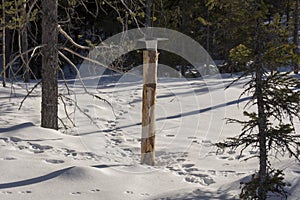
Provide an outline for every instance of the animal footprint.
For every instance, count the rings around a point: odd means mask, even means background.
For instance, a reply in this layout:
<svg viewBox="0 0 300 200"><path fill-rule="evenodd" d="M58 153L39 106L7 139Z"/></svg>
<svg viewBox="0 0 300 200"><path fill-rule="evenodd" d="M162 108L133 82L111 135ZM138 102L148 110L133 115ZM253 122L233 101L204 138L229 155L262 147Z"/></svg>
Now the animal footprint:
<svg viewBox="0 0 300 200"><path fill-rule="evenodd" d="M219 156L219 160L220 159L224 160L229 158L229 156Z"/></svg>
<svg viewBox="0 0 300 200"><path fill-rule="evenodd" d="M65 162L62 160L51 159L47 159L46 161L45 159L45 162L53 164L60 164Z"/></svg>
<svg viewBox="0 0 300 200"><path fill-rule="evenodd" d="M93 193L94 193L102 191L99 189L93 189L89 191Z"/></svg>
<svg viewBox="0 0 300 200"><path fill-rule="evenodd" d="M18 193L23 194L31 194L33 192L28 190L26 191L21 191Z"/></svg>
<svg viewBox="0 0 300 200"><path fill-rule="evenodd" d="M22 141L22 139L15 137L11 137L9 138L10 140L11 141L15 143Z"/></svg>
<svg viewBox="0 0 300 200"><path fill-rule="evenodd" d="M76 196L81 195L81 192L73 192L69 194L74 195Z"/></svg>
<svg viewBox="0 0 300 200"><path fill-rule="evenodd" d="M3 160L11 161L14 160L18 160L16 158L12 157L4 157Z"/></svg>
<svg viewBox="0 0 300 200"><path fill-rule="evenodd" d="M1 191L0 194L8 195L13 193L10 191Z"/></svg>
<svg viewBox="0 0 300 200"><path fill-rule="evenodd" d="M183 164L182 167L185 168L190 168L194 166L194 164Z"/></svg>
<svg viewBox="0 0 300 200"><path fill-rule="evenodd" d="M52 146L44 145L37 144L33 143L29 143L31 147L31 149L32 149L34 153L42 153L46 150L52 149L53 148Z"/></svg>
<svg viewBox="0 0 300 200"><path fill-rule="evenodd" d="M207 185L211 185L209 184L215 183L215 181L207 175L205 174L198 174L198 176L192 175L194 176L187 176L185 179L185 181L192 183L197 183Z"/></svg>
<svg viewBox="0 0 300 200"><path fill-rule="evenodd" d="M151 196L147 193L141 193L141 196Z"/></svg>
<svg viewBox="0 0 300 200"><path fill-rule="evenodd" d="M135 192L127 190L125 193L128 194L133 194Z"/></svg>
<svg viewBox="0 0 300 200"><path fill-rule="evenodd" d="M167 137L174 137L176 136L172 134L168 134L168 135L165 136Z"/></svg>

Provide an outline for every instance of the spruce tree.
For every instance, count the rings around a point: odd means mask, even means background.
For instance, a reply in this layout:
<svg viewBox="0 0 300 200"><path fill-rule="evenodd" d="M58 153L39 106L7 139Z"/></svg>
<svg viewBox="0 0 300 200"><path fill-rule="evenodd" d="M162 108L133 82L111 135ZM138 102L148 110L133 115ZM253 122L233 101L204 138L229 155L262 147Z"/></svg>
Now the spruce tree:
<svg viewBox="0 0 300 200"><path fill-rule="evenodd" d="M294 119L299 118L300 106L300 83L298 79L292 77L289 73L271 72L279 66L289 65L290 60L296 56L293 51L293 45L287 42L287 31L282 28L279 13L270 13L270 5L261 0L250 0L247 7L242 11L244 19L248 19L248 28L244 25L248 34L243 43L231 50L231 56L237 64L243 64L247 63L243 76L249 76L250 80L245 86L245 90L242 95L248 94L252 97L245 107L245 109L254 106L256 107L256 112L249 113L246 109L243 114L249 119L245 121L234 119L229 119L229 122L236 122L242 124L242 131L238 136L229 138L223 142L217 143L218 148L240 148L244 150L248 147L256 147L259 151L259 164L258 173L254 174L250 182L243 183L242 190L240 196L243 199L255 199L264 200L268 198L268 192L277 193L286 197L284 188L285 184L283 171L273 168L271 161L269 157L272 152L288 153L299 160L299 154L300 136L296 134L294 124Z"/></svg>

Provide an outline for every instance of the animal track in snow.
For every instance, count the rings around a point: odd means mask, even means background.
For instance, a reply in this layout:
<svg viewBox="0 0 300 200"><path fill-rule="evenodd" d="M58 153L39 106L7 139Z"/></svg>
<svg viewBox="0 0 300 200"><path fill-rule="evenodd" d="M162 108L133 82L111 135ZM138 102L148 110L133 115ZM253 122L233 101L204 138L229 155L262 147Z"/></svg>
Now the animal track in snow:
<svg viewBox="0 0 300 200"><path fill-rule="evenodd" d="M144 196L151 196L147 193L142 193L139 195Z"/></svg>
<svg viewBox="0 0 300 200"><path fill-rule="evenodd" d="M166 135L166 137L175 137L175 135L173 134L170 134Z"/></svg>
<svg viewBox="0 0 300 200"><path fill-rule="evenodd" d="M4 160L8 161L17 160L17 158L11 157L3 157L5 158L0 158L0 160Z"/></svg>
<svg viewBox="0 0 300 200"><path fill-rule="evenodd" d="M192 164L183 164L182 167L185 168L190 168L196 165Z"/></svg>
<svg viewBox="0 0 300 200"><path fill-rule="evenodd" d="M53 164L61 164L65 162L62 160L50 159L46 159L45 162Z"/></svg>
<svg viewBox="0 0 300 200"><path fill-rule="evenodd" d="M21 191L18 193L23 194L31 194L33 192L28 190L26 191Z"/></svg>
<svg viewBox="0 0 300 200"><path fill-rule="evenodd" d="M35 154L41 154L46 152L56 156L57 155L62 155L69 158L76 160L101 160L101 157L91 152L79 152L71 149L63 148L55 148L49 145L39 144L36 142L33 143L28 141L29 140L25 140L15 137L2 137L0 140L4 142L6 146L11 146L18 150L23 151L28 151ZM50 163L55 164L59 164L65 162L61 160L57 160L49 159L44 161ZM11 157L6 157L1 159L5 160L15 160L15 158Z"/></svg>
<svg viewBox="0 0 300 200"><path fill-rule="evenodd" d="M134 194L134 192L132 191L127 190L127 191L124 192L127 194Z"/></svg>
<svg viewBox="0 0 300 200"><path fill-rule="evenodd" d="M16 192L23 195L27 195L32 194L32 191L28 190L26 190L22 191ZM9 191L0 191L0 195L10 195L15 194L13 192Z"/></svg>
<svg viewBox="0 0 300 200"><path fill-rule="evenodd" d="M210 175L204 174L200 174L198 175L188 175L185 179L186 182L193 183L197 183L205 185L209 185L213 183L215 183L215 181L210 177L208 176Z"/></svg>
<svg viewBox="0 0 300 200"><path fill-rule="evenodd" d="M82 194L81 192L74 192L70 193L71 195L78 196Z"/></svg>
<svg viewBox="0 0 300 200"><path fill-rule="evenodd" d="M90 191L90 192L95 193L102 191L99 189L93 189L91 190Z"/></svg>
<svg viewBox="0 0 300 200"><path fill-rule="evenodd" d="M42 153L46 150L54 149L52 148L54 147L47 145L42 145L34 143L28 143L30 146L30 150L34 152L35 153Z"/></svg>
<svg viewBox="0 0 300 200"><path fill-rule="evenodd" d="M0 194L7 195L14 194L10 191L0 191Z"/></svg>

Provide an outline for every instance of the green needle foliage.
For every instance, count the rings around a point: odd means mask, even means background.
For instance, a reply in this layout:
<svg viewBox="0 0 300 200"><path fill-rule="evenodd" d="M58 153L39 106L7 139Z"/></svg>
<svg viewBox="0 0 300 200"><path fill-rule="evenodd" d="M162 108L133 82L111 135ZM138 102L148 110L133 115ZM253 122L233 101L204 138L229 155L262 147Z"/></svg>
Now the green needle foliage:
<svg viewBox="0 0 300 200"><path fill-rule="evenodd" d="M235 6L239 7L239 15L243 16L247 21L247 27L243 22L239 28L246 33L242 42L238 45L234 47L230 50L230 58L236 66L240 67L244 73L240 78L246 76L251 78L244 86L244 91L241 95L249 95L251 98L244 108L243 114L248 120L228 119L228 123L239 123L242 127L240 134L224 141L216 144L219 148L226 148L241 149L241 153L249 147L258 149L259 155L253 157L259 157L259 169L257 173L253 175L251 181L242 183L240 199L255 199L264 200L268 198L272 193L276 193L286 198L284 175L282 171L273 168L269 157L287 154L295 159L299 160L300 145L300 136L295 131L294 121L300 119L300 82L298 78L294 77L289 73L276 72L278 67L289 66L292 62L298 62L300 56L293 50L294 46L288 42L289 35L289 31L288 27L283 25L279 13L274 12L271 2L260 0L247 0L244 4L232 3L236 1L221 2L222 7ZM251 107L258 109L253 113L246 110ZM212 1L217 5L218 1Z"/></svg>

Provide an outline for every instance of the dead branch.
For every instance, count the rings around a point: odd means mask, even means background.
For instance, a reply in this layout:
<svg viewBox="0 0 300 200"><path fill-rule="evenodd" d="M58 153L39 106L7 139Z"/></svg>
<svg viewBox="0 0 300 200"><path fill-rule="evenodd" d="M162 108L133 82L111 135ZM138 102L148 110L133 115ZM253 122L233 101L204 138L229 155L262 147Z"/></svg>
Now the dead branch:
<svg viewBox="0 0 300 200"><path fill-rule="evenodd" d="M138 21L136 17L133 17L134 15L134 13L128 6L124 1L125 0L121 0L121 2L125 8L127 11L128 9L128 11L131 15L133 18L134 22L135 20L135 24L136 24L138 29L140 29L140 27Z"/></svg>
<svg viewBox="0 0 300 200"><path fill-rule="evenodd" d="M18 110L20 110L22 106L25 101L30 95L34 90L36 87L37 89L37 86L41 84L42 81L40 81L35 85L34 86L29 92L28 90L28 92L21 102L19 107Z"/></svg>
<svg viewBox="0 0 300 200"><path fill-rule="evenodd" d="M59 24L57 27L59 32L66 37L67 40L71 42L74 46L81 49L90 50L92 49L92 47L84 46L81 45L76 43L61 27Z"/></svg>
<svg viewBox="0 0 300 200"><path fill-rule="evenodd" d="M34 0L34 3L33 1L29 8L27 14L27 20L29 18L32 11L38 0Z"/></svg>
<svg viewBox="0 0 300 200"><path fill-rule="evenodd" d="M13 65L13 64L17 59L25 54L31 52L32 51L34 52L30 55L33 56L33 54L36 50L37 49L44 47L46 45L41 45L34 47L30 49L15 56L13 57L15 58L6 65L8 67Z"/></svg>
<svg viewBox="0 0 300 200"><path fill-rule="evenodd" d="M73 62L61 52L59 51L58 50L59 55L64 59L73 67L77 74L79 78L79 80L81 84L82 85L85 92L93 97L98 99L108 104L111 108L114 115L115 116L116 116L115 112L111 103L105 99L98 96L89 92L85 86L85 84L84 84L80 75L80 72L79 71Z"/></svg>
<svg viewBox="0 0 300 200"><path fill-rule="evenodd" d="M67 83L64 72L59 66L59 69L62 74L63 81L68 93L69 96L70 94L70 89Z"/></svg>
<svg viewBox="0 0 300 200"><path fill-rule="evenodd" d="M65 131L66 130L69 128L63 121L59 116L58 119L64 127Z"/></svg>
<svg viewBox="0 0 300 200"><path fill-rule="evenodd" d="M113 71L118 72L122 74L124 73L120 70L116 69L112 67L110 67L96 60L89 58L85 56L83 56L76 52L66 47L62 47L60 48L74 55L83 59L99 66L101 66L109 69Z"/></svg>
<svg viewBox="0 0 300 200"><path fill-rule="evenodd" d="M75 107L84 115L95 125L99 128L100 128L91 116L87 114L84 110L83 111L77 103L78 102L66 96L64 96L65 99L71 101L73 104L74 102Z"/></svg>
<svg viewBox="0 0 300 200"><path fill-rule="evenodd" d="M64 102L64 97L66 97L62 94L59 94L59 97L62 103L63 103L65 114L67 118L72 124L73 127L75 127L75 124L72 119L71 119L69 114L67 110L67 106L65 100ZM66 127L65 124L64 126Z"/></svg>
<svg viewBox="0 0 300 200"><path fill-rule="evenodd" d="M96 3L96 9L97 9L95 14L89 10L85 4L82 0L80 0L82 6L85 8L86 12L87 12L95 18L96 18L99 12L99 8L98 3L97 1L93 1Z"/></svg>

